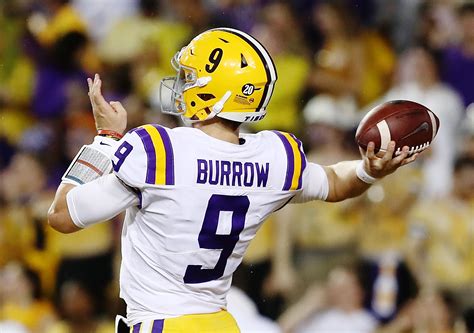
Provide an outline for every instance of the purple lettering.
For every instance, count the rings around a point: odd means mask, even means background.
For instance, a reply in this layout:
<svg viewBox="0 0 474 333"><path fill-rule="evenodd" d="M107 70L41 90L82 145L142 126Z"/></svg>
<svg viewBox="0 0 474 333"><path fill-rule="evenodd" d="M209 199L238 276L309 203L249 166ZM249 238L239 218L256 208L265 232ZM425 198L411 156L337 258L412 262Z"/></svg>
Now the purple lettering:
<svg viewBox="0 0 474 333"><path fill-rule="evenodd" d="M232 186L235 186L236 184L236 179L238 183L238 186L242 186L242 182L241 178L242 174L242 163L240 162L235 161L232 165L233 169Z"/></svg>
<svg viewBox="0 0 474 333"><path fill-rule="evenodd" d="M230 182L231 164L229 161L228 161L222 161L221 164L221 172L220 185L230 186Z"/></svg>
<svg viewBox="0 0 474 333"><path fill-rule="evenodd" d="M197 183L201 184L205 184L207 181L208 164L206 160L200 159L198 159L197 162L197 172L198 170L197 177Z"/></svg>
<svg viewBox="0 0 474 333"><path fill-rule="evenodd" d="M265 166L260 166L260 164L255 162L257 174L257 187L266 187L267 181L268 179L269 163L266 163Z"/></svg>
<svg viewBox="0 0 474 333"><path fill-rule="evenodd" d="M249 187L253 185L254 179L254 164L250 162L246 162L245 164L244 162L244 186L245 186Z"/></svg>
<svg viewBox="0 0 474 333"><path fill-rule="evenodd" d="M213 185L217 185L219 181L219 173L220 169L219 164L220 164L218 160L214 161L215 163L215 171L213 167L213 162L211 159L209 162L209 184Z"/></svg>

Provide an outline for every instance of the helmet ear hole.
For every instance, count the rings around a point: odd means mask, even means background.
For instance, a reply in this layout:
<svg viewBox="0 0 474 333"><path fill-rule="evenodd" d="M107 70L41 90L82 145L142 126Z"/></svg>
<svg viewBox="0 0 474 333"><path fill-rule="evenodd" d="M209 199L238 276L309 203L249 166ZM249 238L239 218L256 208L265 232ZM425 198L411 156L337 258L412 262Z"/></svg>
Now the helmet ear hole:
<svg viewBox="0 0 474 333"><path fill-rule="evenodd" d="M196 95L204 101L208 101L209 100L217 98L212 94L204 93L200 94L198 94Z"/></svg>

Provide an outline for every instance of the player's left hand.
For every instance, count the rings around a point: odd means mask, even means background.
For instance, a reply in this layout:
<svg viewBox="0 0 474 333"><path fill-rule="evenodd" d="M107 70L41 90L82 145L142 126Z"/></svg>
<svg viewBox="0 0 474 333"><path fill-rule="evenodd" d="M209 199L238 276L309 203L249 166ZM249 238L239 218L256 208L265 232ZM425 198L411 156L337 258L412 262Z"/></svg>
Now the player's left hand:
<svg viewBox="0 0 474 333"><path fill-rule="evenodd" d="M409 157L409 147L405 146L402 149L400 155L394 157L394 154L396 143L392 140L388 146L387 151L380 157L375 154L374 151L375 146L373 142L368 143L366 153L362 149L360 150L364 161L364 168L369 175L375 178L382 178L396 171L400 167L416 160L419 155L418 152Z"/></svg>
<svg viewBox="0 0 474 333"><path fill-rule="evenodd" d="M98 130L111 130L123 134L125 131L127 124L127 113L121 103L113 101L109 103L105 100L101 92L101 88L102 82L99 75L95 73L94 80L88 78L87 80L89 88L89 93L88 93L91 103L97 131Z"/></svg>

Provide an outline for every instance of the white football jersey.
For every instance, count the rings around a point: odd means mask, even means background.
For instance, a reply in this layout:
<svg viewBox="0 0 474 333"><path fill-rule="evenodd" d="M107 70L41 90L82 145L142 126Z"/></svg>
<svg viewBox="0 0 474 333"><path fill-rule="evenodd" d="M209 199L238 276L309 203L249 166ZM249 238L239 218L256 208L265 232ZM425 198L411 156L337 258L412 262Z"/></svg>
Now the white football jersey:
<svg viewBox="0 0 474 333"><path fill-rule="evenodd" d="M126 301L129 322L133 324L149 319L158 319L194 313L206 313L215 312L226 307L226 295L230 287L233 273L241 262L246 249L259 228L268 215L282 207L297 195L299 201L326 198L328 190L327 178L321 166L307 163L300 141L291 134L274 131L264 131L257 134L241 134L241 145L232 144L212 137L198 129L181 127L170 130L158 125L145 125L131 131L121 140L112 160L115 176L136 193L140 201L139 206L128 207L122 234L122 263L120 275L121 297Z"/></svg>

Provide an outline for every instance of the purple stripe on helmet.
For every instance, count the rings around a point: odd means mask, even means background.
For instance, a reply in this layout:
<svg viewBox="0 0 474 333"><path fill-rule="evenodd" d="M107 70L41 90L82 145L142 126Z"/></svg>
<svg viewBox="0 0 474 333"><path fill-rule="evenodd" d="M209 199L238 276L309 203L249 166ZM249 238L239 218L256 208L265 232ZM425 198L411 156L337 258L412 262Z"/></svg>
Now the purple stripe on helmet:
<svg viewBox="0 0 474 333"><path fill-rule="evenodd" d="M306 167L306 157L303 151L302 142L298 139L292 134L290 134L292 138L296 141L298 145L298 149L300 154L302 163L301 167L301 171L298 182L298 186L297 189L301 189L302 185L302 183L303 173Z"/></svg>
<svg viewBox="0 0 474 333"><path fill-rule="evenodd" d="M292 182L292 180L294 172L294 157L292 148L288 140L284 135L277 131L272 131L279 137L283 144L287 155L287 169L284 186L283 185L283 190L290 190Z"/></svg>
<svg viewBox="0 0 474 333"><path fill-rule="evenodd" d="M137 323L139 324L135 324L133 327L133 331L131 332L135 333L139 333L141 327L141 323Z"/></svg>
<svg viewBox="0 0 474 333"><path fill-rule="evenodd" d="M170 138L166 130L166 129L161 126L157 125L153 125L158 131L162 139L164 145L166 158L166 172L165 181L166 185L173 185L175 184L174 175L174 157L173 150Z"/></svg>
<svg viewBox="0 0 474 333"><path fill-rule="evenodd" d="M161 333L163 332L164 320L162 319L158 320L154 320L151 333Z"/></svg>
<svg viewBox="0 0 474 333"><path fill-rule="evenodd" d="M150 136L146 130L142 128L135 129L135 131L143 142L144 148L147 155L147 164L146 183L151 184L155 184L156 170L156 155L154 146L152 140Z"/></svg>

